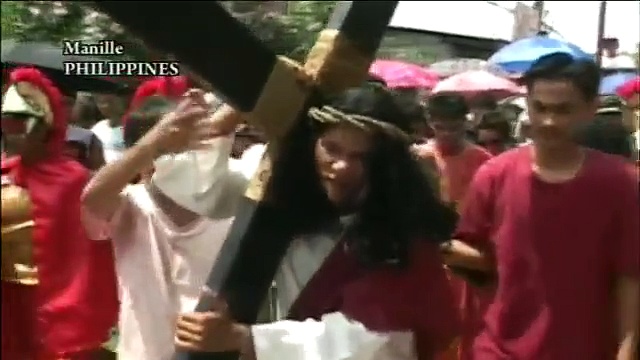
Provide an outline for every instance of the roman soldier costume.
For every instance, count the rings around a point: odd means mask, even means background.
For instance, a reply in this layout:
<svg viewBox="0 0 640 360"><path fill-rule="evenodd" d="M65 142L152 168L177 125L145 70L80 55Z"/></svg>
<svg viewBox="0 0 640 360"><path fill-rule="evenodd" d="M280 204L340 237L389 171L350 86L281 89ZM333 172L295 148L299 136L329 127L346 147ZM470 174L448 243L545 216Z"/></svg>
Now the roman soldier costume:
<svg viewBox="0 0 640 360"><path fill-rule="evenodd" d="M176 99L183 95L189 88L189 82L187 78L183 76L179 76L177 77L157 77L146 81L140 84L138 88L137 88L131 101L129 111L135 110L147 99L152 96L161 96L173 99Z"/></svg>
<svg viewBox="0 0 640 360"><path fill-rule="evenodd" d="M118 306L111 248L89 241L81 224L81 193L89 177L88 170L74 160L63 155L67 124L60 92L40 71L32 68L20 68L11 72L2 101L2 129L4 134L11 133L25 135L28 141L35 128L44 132L44 154L37 154L36 159L26 159L23 155L3 157L1 205L2 245L1 281L2 285L2 357L8 360L36 360L87 359L107 338L109 329L116 322Z"/></svg>

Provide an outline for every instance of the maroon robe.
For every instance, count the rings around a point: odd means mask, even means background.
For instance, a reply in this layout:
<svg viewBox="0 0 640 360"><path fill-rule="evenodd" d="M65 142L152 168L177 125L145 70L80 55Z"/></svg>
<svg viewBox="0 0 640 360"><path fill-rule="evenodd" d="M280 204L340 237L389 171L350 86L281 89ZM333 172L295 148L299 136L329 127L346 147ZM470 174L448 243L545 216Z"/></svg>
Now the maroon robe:
<svg viewBox="0 0 640 360"><path fill-rule="evenodd" d="M322 315L334 312L340 312L366 326L369 330L382 332L391 331L412 331L415 335L418 360L433 360L437 353L447 348L458 333L459 322L454 300L436 245L428 242L416 242L410 250L410 262L407 268L402 269L386 266L370 269L360 266L352 253L342 244L337 245L302 291L290 310L290 319L301 320L308 318L320 319Z"/></svg>

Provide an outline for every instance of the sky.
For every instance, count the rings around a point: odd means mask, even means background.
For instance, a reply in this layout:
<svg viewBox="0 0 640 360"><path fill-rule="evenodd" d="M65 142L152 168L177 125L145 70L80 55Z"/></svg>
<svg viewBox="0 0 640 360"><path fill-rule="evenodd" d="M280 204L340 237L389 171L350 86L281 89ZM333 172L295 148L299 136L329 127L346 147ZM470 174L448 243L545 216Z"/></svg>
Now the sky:
<svg viewBox="0 0 640 360"><path fill-rule="evenodd" d="M499 6L494 6L485 1L401 1L391 22L391 26L402 27L498 39L510 40L513 29L513 15L506 10L515 8L517 1L493 1ZM587 52L595 53L597 41L598 15L600 1L545 1L545 8L548 12L546 20L564 39L577 45ZM640 39L640 0L623 0L621 1L608 1L605 29L605 37L617 37L620 41L620 50L634 52ZM534 1L521 1L530 6Z"/></svg>

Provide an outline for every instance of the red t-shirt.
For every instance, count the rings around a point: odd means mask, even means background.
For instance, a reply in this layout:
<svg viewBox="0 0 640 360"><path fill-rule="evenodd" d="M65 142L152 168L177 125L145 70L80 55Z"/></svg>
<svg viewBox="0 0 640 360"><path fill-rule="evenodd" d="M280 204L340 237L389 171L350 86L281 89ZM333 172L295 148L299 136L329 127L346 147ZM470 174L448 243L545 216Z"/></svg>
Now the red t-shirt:
<svg viewBox="0 0 640 360"><path fill-rule="evenodd" d="M496 257L498 280L495 295L484 316L484 326L473 342L473 358L481 360L594 360L613 359L616 346L614 279L619 275L638 277L640 273L640 232L637 179L629 173L623 160L611 155L589 150L583 168L575 178L565 183L553 184L541 181L531 170L531 147L520 147L490 160L478 170L469 190L458 231L461 238L478 246L488 246Z"/></svg>
<svg viewBox="0 0 640 360"><path fill-rule="evenodd" d="M444 156L432 142L428 144L420 145L415 148L418 156L425 159L430 158L436 162L439 173L441 196L444 201L458 204L464 199L467 189L477 169L486 161L493 156L483 148L473 144L467 144L462 152L456 155Z"/></svg>

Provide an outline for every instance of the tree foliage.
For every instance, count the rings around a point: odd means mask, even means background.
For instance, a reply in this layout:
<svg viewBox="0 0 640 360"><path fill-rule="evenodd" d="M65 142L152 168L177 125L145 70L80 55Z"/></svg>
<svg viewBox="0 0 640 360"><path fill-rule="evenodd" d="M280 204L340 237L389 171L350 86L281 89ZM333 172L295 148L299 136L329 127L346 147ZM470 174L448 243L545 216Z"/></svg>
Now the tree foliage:
<svg viewBox="0 0 640 360"><path fill-rule="evenodd" d="M39 41L53 43L59 43L66 39L79 39L93 41L106 39L118 41L126 46L128 58L144 59L150 56L149 52L140 41L106 16L94 10L84 1L2 1L2 39L11 38L21 41ZM295 1L289 2L286 13L276 13L263 9L264 1L224 1L236 18L243 22L275 52L286 55L301 61L315 41L318 31L323 28L333 8L335 1Z"/></svg>
<svg viewBox="0 0 640 360"><path fill-rule="evenodd" d="M275 12L263 9L260 5L265 3L259 1L251 2L237 1L229 7L232 14L250 28L254 33L259 38L276 53L285 55L298 61L302 61L315 42L319 31L324 28L337 1L289 1L286 12ZM240 4L242 4L242 12L237 11ZM253 3L253 11L249 11L252 6L246 3Z"/></svg>
<svg viewBox="0 0 640 360"><path fill-rule="evenodd" d="M148 54L144 46L134 37L112 21L105 15L95 11L83 1L74 2L68 1L2 1L2 35L3 39L11 38L20 41L46 42L56 44L68 39L78 39L90 41L97 41L107 39L116 41L124 45L127 50L127 58L145 59Z"/></svg>

